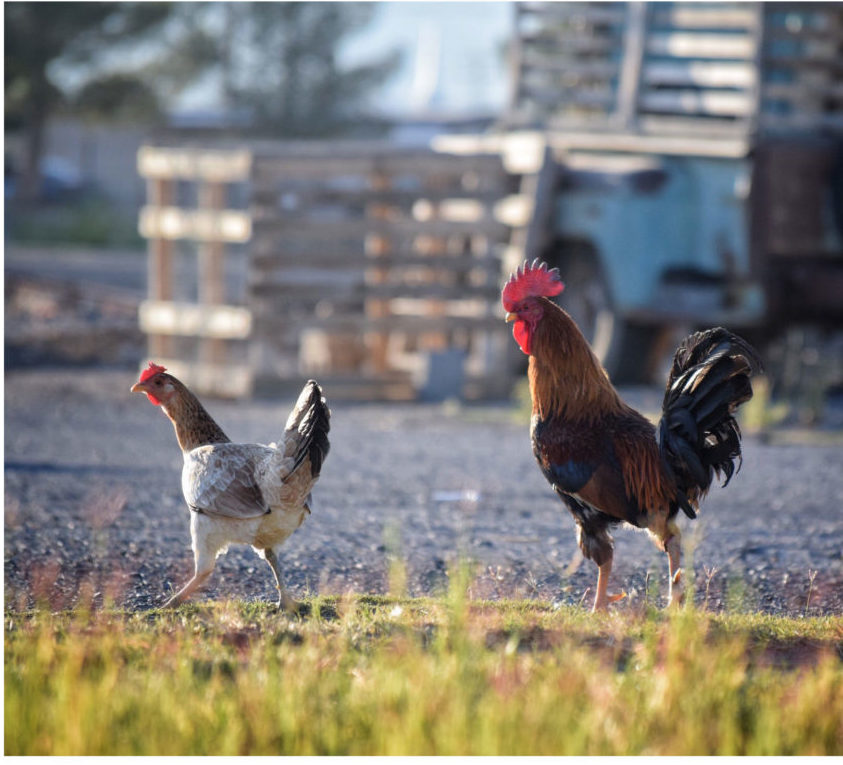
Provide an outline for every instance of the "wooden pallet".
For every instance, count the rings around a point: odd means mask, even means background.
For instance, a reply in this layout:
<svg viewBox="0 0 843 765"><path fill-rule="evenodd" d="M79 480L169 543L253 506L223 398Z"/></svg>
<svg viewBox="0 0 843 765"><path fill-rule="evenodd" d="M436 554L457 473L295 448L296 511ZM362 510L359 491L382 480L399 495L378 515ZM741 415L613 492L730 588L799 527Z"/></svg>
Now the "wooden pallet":
<svg viewBox="0 0 843 765"><path fill-rule="evenodd" d="M199 392L226 396L283 393L308 377L318 377L344 398L395 399L441 396L442 370L453 372L452 395L502 396L512 385L505 366L506 328L499 315L501 260L513 227L502 219L498 209L513 189L512 175L505 171L499 153L453 154L430 149L409 150L378 142L290 142L255 144L244 150L142 147L138 157L139 172L147 179L149 202L141 211L139 229L149 241L149 296L140 309L140 326L148 334L150 358L176 369L183 380ZM246 246L244 293L232 302L227 276L227 247ZM238 210L226 204L234 186L248 184L248 205ZM187 255L194 271L178 265Z"/></svg>
<svg viewBox="0 0 843 765"><path fill-rule="evenodd" d="M250 392L251 376L241 362L251 333L251 313L245 306L231 303L226 277L227 247L247 243L251 237L251 217L247 209L229 209L227 199L233 184L245 184L251 172L251 154L243 150L230 151L142 146L138 154L138 171L147 181L147 204L140 210L139 231L148 241L148 299L141 304L139 314L140 328L147 334L149 356L199 393L235 397ZM196 208L185 204L179 194L196 199Z"/></svg>
<svg viewBox="0 0 843 765"><path fill-rule="evenodd" d="M262 388L288 375L336 377L336 384L348 397L403 398L423 395L430 381L423 378L433 355L457 348L465 353L466 373L486 380L485 394L505 394L499 372L505 331L496 312L499 294L501 248L507 244L511 229L497 218L494 207L511 191L499 155L458 156L427 150L409 150L382 143L349 143L280 145L255 154L253 181L253 223L249 283L254 326L252 339L255 387Z"/></svg>
<svg viewBox="0 0 843 765"><path fill-rule="evenodd" d="M525 2L516 4L513 86L507 120L510 126L534 125L562 131L613 131L647 135L717 137L725 141L758 131L822 127L843 130L843 8L839 3L807 3L685 2L667 3Z"/></svg>

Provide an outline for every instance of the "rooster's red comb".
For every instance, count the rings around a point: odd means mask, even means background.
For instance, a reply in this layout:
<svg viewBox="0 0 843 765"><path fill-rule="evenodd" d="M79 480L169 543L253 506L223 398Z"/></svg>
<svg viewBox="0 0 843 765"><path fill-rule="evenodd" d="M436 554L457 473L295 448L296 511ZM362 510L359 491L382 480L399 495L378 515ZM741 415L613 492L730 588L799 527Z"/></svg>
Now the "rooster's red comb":
<svg viewBox="0 0 843 765"><path fill-rule="evenodd" d="M524 298L541 296L546 297L552 297L561 293L564 287L557 268L549 269L546 263L535 259L531 264L525 261L510 278L504 286L502 292L502 303L506 311L512 311Z"/></svg>
<svg viewBox="0 0 843 765"><path fill-rule="evenodd" d="M155 375L162 372L166 371L165 367L158 365L153 362L149 362L149 365L147 369L143 370L140 377L140 382L144 382Z"/></svg>

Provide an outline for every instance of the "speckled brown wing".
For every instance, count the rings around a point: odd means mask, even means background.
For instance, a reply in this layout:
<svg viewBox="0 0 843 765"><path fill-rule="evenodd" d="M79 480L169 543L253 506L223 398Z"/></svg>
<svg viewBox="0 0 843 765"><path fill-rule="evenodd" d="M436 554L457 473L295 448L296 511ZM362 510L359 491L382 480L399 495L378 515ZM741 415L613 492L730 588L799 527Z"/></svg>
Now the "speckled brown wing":
<svg viewBox="0 0 843 765"><path fill-rule="evenodd" d="M224 443L201 446L186 453L182 475L182 487L185 499L191 509L211 515L243 519L259 517L269 512L270 508L262 492L256 476L256 468L270 458L275 450L270 447L257 444Z"/></svg>

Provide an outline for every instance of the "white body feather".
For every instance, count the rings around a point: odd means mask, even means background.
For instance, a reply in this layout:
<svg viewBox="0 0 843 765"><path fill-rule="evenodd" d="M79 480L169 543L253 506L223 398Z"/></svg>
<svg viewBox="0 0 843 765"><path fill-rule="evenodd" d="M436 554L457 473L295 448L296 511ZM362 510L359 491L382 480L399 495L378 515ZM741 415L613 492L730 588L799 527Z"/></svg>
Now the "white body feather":
<svg viewBox="0 0 843 765"><path fill-rule="evenodd" d="M197 447L183 452L182 491L191 512L190 528L195 562L195 574L192 580L167 603L175 604L188 597L213 570L216 557L226 552L229 544L248 544L271 565L284 605L292 603L281 585L277 549L299 527L310 512L311 492L327 450L327 411L318 386L312 381L305 386L287 422L283 438L279 444L215 443ZM319 428L324 440L317 452L310 451L315 428ZM321 399L321 414L313 403L315 394ZM313 454L318 464L310 464Z"/></svg>
<svg viewBox="0 0 843 765"><path fill-rule="evenodd" d="M182 489L186 502L193 512L191 527L193 539L207 537L200 545L215 555L230 543L249 544L260 550L279 544L300 526L310 509L308 503L310 492L316 479L311 476L310 463L306 458L293 472L295 439L289 438L283 449L259 444L217 444L202 446L185 453L182 474Z"/></svg>

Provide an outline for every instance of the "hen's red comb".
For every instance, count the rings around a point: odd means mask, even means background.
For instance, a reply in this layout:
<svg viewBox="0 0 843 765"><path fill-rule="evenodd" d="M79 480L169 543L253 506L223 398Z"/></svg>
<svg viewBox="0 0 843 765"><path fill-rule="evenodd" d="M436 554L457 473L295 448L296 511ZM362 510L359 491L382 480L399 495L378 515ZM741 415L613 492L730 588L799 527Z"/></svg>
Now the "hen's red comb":
<svg viewBox="0 0 843 765"><path fill-rule="evenodd" d="M535 259L531 264L524 262L510 278L504 286L502 292L502 302L506 311L512 311L524 298L540 296L552 297L561 293L564 287L557 268L549 269L546 263Z"/></svg>
<svg viewBox="0 0 843 765"><path fill-rule="evenodd" d="M149 365L147 369L143 370L140 377L140 382L144 382L155 375L162 372L166 371L165 367L157 365L153 362L149 362Z"/></svg>

